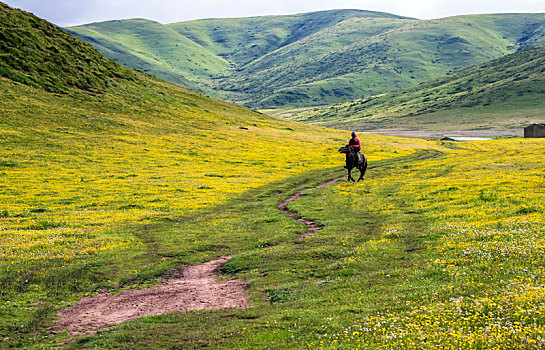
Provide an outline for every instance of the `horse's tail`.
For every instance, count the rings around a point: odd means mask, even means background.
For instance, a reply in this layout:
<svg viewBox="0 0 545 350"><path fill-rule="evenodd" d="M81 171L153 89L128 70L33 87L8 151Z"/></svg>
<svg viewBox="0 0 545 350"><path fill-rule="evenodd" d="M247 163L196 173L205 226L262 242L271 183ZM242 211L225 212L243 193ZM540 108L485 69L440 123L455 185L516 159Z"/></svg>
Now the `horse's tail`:
<svg viewBox="0 0 545 350"><path fill-rule="evenodd" d="M363 162L361 166L361 170L364 174L366 172L368 165L368 161L366 156L362 153L363 158Z"/></svg>

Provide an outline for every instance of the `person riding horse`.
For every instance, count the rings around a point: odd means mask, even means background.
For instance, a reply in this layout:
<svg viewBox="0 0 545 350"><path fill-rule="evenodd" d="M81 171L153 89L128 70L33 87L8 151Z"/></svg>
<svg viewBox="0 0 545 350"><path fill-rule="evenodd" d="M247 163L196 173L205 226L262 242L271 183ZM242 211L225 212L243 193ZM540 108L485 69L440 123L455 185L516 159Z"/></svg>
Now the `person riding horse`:
<svg viewBox="0 0 545 350"><path fill-rule="evenodd" d="M361 143L355 131L352 131L351 136L351 138L348 144L354 146L354 150L356 151L356 159L357 163L355 164L359 165L360 163L360 157L359 153L361 150Z"/></svg>
<svg viewBox="0 0 545 350"><path fill-rule="evenodd" d="M361 143L355 132L351 133L352 138L350 139L349 144L343 147L339 148L339 152L346 154L346 163L345 167L348 171L348 180L355 182L355 178L352 178L351 173L354 168L358 169L360 172L360 176L358 182L362 180L364 176L367 169L367 159L365 155L361 154Z"/></svg>

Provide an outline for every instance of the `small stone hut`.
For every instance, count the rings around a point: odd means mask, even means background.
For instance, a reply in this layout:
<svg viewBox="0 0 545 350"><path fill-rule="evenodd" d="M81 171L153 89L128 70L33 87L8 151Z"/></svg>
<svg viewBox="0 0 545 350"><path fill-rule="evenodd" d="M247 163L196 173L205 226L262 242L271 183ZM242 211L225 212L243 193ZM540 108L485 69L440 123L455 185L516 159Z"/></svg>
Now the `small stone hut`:
<svg viewBox="0 0 545 350"><path fill-rule="evenodd" d="M545 124L533 124L529 126L524 128L524 137L527 138L534 138L545 137Z"/></svg>

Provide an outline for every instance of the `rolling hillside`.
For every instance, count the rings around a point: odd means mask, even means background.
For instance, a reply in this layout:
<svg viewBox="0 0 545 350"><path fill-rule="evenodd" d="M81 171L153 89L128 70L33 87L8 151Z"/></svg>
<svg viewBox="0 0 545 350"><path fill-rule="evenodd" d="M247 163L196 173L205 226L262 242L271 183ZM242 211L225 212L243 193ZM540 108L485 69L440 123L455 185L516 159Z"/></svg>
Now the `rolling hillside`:
<svg viewBox="0 0 545 350"><path fill-rule="evenodd" d="M287 16L272 16L248 18L199 20L162 25L144 20L133 20L97 23L68 29L120 63L138 68L172 81L245 105L261 109L299 107L331 104L375 95L408 87L545 42L545 19L543 14L507 14L462 16L431 20L418 20L382 13L354 10L337 10ZM176 61L166 54L178 47L185 47L183 59ZM135 62L134 55L147 62ZM170 73L165 75L165 64ZM163 31L170 35L158 34Z"/></svg>
<svg viewBox="0 0 545 350"><path fill-rule="evenodd" d="M438 135L445 131L464 131L463 133L502 135L522 135L522 128L529 124L545 120L545 99L545 45L540 45L456 73L443 78L424 83L410 89L332 106L295 111L284 116L289 119L325 126L379 131L389 129L392 133L421 131Z"/></svg>
<svg viewBox="0 0 545 350"><path fill-rule="evenodd" d="M348 135L343 132L276 119L239 106L213 99L140 72L119 65L61 29L24 11L15 10L0 2L0 255L0 336L2 348L56 348L66 340L67 334L51 334L57 310L75 302L84 296L106 289L116 291L158 282L163 274L190 264L210 261L220 255L231 254L263 246L263 241L293 241L299 227L275 208L263 211L262 199L256 198L237 211L245 216L222 219L206 217L203 210L234 216L232 209L217 209L217 205L226 205L251 190L281 185L287 178L295 178L285 186L301 186L297 179L303 173L331 176L340 169L330 167L343 162L336 149ZM413 153L413 143L401 145L397 139L378 137L366 143L372 156L377 160ZM298 144L311 144L313 152L301 152ZM192 227L180 229L180 221ZM161 222L158 232L150 227Z"/></svg>
<svg viewBox="0 0 545 350"><path fill-rule="evenodd" d="M207 82L213 77L224 74L230 68L230 64L225 60L213 54L199 45L169 28L156 22L142 19L113 21L91 24L84 27L74 28L68 32L76 34L82 39L90 43L108 57L126 66L131 67L194 90L201 90L197 82Z"/></svg>
<svg viewBox="0 0 545 350"><path fill-rule="evenodd" d="M114 63L48 22L0 3L0 310L0 349L310 349L384 348L540 349L545 347L545 219L543 166L545 139L514 139L458 144L368 135L361 139L371 165L363 183L344 182L343 156L336 151L347 139L349 133L281 120L207 97ZM226 284L237 287L240 304L215 307L209 301L230 294ZM61 314L81 304L93 306L67 320ZM142 299L148 300L151 313L141 313ZM539 50L525 60L539 65ZM96 314L106 315L112 323L96 322ZM110 299L106 307L88 301ZM192 308L177 308L184 299ZM128 293L137 297L120 302ZM174 288L157 294L165 285Z"/></svg>
<svg viewBox="0 0 545 350"><path fill-rule="evenodd" d="M344 21L359 18L383 18L400 19L401 17L384 13L355 10L333 10L285 16L269 16L245 18L221 19L207 19L175 23L167 25L175 31L199 44L219 56L225 57L239 67L243 67L259 58L280 48L299 41L321 31L331 28Z"/></svg>
<svg viewBox="0 0 545 350"><path fill-rule="evenodd" d="M154 243L135 232L134 226L176 217L232 198L249 189L316 168L328 167L339 157L334 151L340 133L272 118L235 105L208 98L178 86L121 66L99 54L96 50L48 22L0 3L0 330L1 348L28 348L36 342L49 343L53 349L59 342L47 337L57 308L95 290L143 282L138 276L144 265L166 267L180 259L173 259L167 264L152 252ZM190 257L206 261L212 247L190 234L176 244L198 253ZM293 142L312 143L321 155L304 155L292 147Z"/></svg>

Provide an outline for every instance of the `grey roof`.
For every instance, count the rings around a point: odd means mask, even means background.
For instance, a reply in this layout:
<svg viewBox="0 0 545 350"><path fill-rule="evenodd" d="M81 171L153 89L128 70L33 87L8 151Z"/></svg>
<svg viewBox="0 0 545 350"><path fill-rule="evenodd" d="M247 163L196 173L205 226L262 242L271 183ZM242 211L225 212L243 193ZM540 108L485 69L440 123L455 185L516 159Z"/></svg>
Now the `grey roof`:
<svg viewBox="0 0 545 350"><path fill-rule="evenodd" d="M465 141L481 141L492 140L492 138L478 137L444 137L444 138L440 140L449 141L456 141L460 142Z"/></svg>

